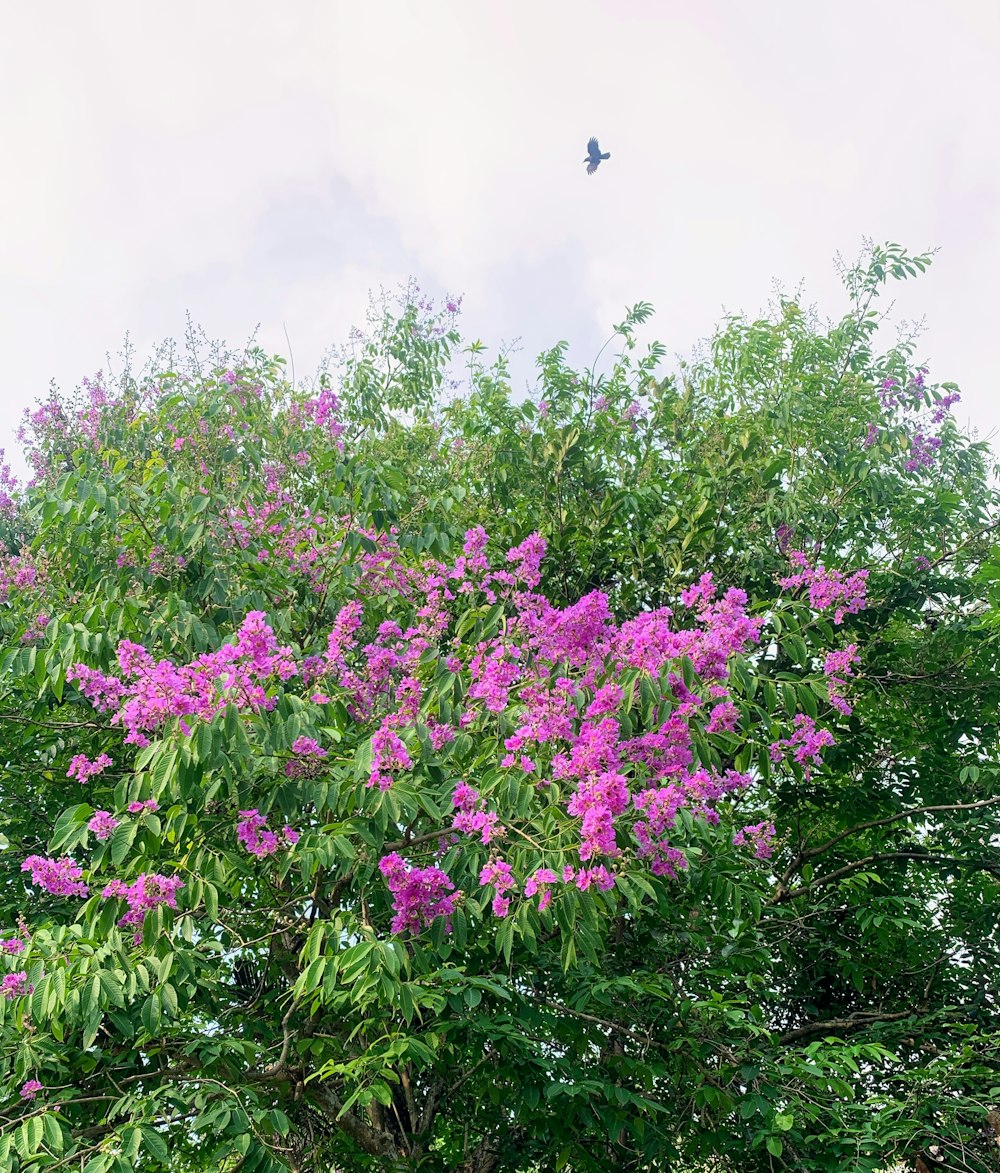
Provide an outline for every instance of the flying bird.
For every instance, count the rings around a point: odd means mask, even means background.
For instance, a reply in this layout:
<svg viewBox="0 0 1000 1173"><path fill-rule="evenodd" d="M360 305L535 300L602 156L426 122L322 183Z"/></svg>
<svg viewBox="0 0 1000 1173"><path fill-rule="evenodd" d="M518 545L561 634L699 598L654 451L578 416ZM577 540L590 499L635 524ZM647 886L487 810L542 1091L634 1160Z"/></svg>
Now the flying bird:
<svg viewBox="0 0 1000 1173"><path fill-rule="evenodd" d="M610 153L606 152L602 154L599 145L598 141L595 137L591 137L587 143L588 156L582 161L588 164L587 169L587 174L591 175L595 173L601 161L610 159Z"/></svg>

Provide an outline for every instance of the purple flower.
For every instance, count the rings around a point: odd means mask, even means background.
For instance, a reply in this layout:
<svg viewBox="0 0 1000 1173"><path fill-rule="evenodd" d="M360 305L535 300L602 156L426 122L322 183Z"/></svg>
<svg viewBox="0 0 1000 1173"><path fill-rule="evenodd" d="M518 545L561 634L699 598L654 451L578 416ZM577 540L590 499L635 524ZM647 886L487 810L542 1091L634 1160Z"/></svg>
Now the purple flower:
<svg viewBox="0 0 1000 1173"><path fill-rule="evenodd" d="M0 983L0 990L7 999L28 995L33 992L34 988L28 981L27 971L20 971L6 974Z"/></svg>
<svg viewBox="0 0 1000 1173"><path fill-rule="evenodd" d="M88 829L95 835L97 839L103 841L107 840L119 825L119 821L112 816L110 812L98 810L88 822Z"/></svg>
<svg viewBox="0 0 1000 1173"><path fill-rule="evenodd" d="M20 1092L20 1097L25 1100L34 1100L37 1093L43 1089L43 1084L39 1081L35 1079L25 1081L21 1087Z"/></svg>
<svg viewBox="0 0 1000 1173"><path fill-rule="evenodd" d="M83 754L76 755L71 760L69 769L66 777L75 778L83 784L91 777L101 773L105 769L113 764L111 758L106 754L102 753L92 762Z"/></svg>
<svg viewBox="0 0 1000 1173"><path fill-rule="evenodd" d="M124 898L128 905L128 911L118 922L119 926L135 928L135 943L141 941L141 932L146 913L162 905L173 909L177 908L177 893L184 885L179 877L168 877L152 873L139 875L130 886L119 880L113 880L105 886L101 894L103 898Z"/></svg>
<svg viewBox="0 0 1000 1173"><path fill-rule="evenodd" d="M786 750L791 750L796 763L802 766L806 777L810 775L812 766L820 763L823 749L834 744L833 734L827 729L816 729L814 719L800 712L794 719L794 732L790 738L780 740L770 745L769 754L772 761L779 762L784 758Z"/></svg>
<svg viewBox="0 0 1000 1173"><path fill-rule="evenodd" d="M801 551L792 551L789 557L793 564L799 567L799 572L781 579L780 584L784 588L808 586L810 607L818 612L834 607L833 622L838 626L848 614L857 614L866 607L867 570L858 570L847 576L838 570L829 570L821 564L812 568L805 554Z"/></svg>
<svg viewBox="0 0 1000 1173"><path fill-rule="evenodd" d="M83 869L68 856L57 860L33 855L23 861L21 871L30 873L33 884L54 895L72 895L87 896L87 885L79 881Z"/></svg>
<svg viewBox="0 0 1000 1173"><path fill-rule="evenodd" d="M298 833L286 826L280 833L267 828L267 817L261 815L257 809L240 811L240 820L237 826L237 839L251 855L261 857L273 854L282 846L292 847L299 839Z"/></svg>
<svg viewBox="0 0 1000 1173"><path fill-rule="evenodd" d="M773 853L773 840L776 834L775 824L765 821L757 824L744 826L734 837L733 842L735 846L753 846L755 857L761 860L769 859Z"/></svg>
<svg viewBox="0 0 1000 1173"><path fill-rule="evenodd" d="M508 914L510 906L510 899L506 895L515 885L510 866L504 861L498 859L484 866L480 874L480 884L484 886L492 885L495 893L492 903L492 909L495 916L503 917Z"/></svg>
<svg viewBox="0 0 1000 1173"><path fill-rule="evenodd" d="M392 932L398 934L406 932L416 935L440 916L445 917L446 930L451 931L451 919L458 897L451 879L438 867L415 868L409 865L395 852L380 860L379 868L393 897L393 911Z"/></svg>
<svg viewBox="0 0 1000 1173"><path fill-rule="evenodd" d="M530 897L540 892L538 908L543 911L551 904L552 894L548 886L558 882L559 878L552 869L540 868L525 882L525 896Z"/></svg>

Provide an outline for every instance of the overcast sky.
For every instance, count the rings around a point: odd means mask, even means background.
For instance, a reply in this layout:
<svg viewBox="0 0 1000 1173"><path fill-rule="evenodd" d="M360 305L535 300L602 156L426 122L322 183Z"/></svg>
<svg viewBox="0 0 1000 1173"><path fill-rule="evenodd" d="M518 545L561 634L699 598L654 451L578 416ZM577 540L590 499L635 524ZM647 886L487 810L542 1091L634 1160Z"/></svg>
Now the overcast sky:
<svg viewBox="0 0 1000 1173"><path fill-rule="evenodd" d="M368 291L416 277L427 291L465 294L464 330L493 344L520 336L527 355L564 337L576 362L586 366L627 304L649 299L656 306L655 335L683 354L728 310L760 311L776 277L791 287L801 280L823 313L842 312L833 255L855 256L865 236L941 251L929 275L898 290L899 315L928 319L919 350L936 378L959 381L965 396L958 416L986 433L1000 427L996 337L1000 302L1000 4L995 0L703 0L513 0L491 5L470 0L258 0L3 2L0 37L0 444L12 448L17 419L54 379L66 387L101 367L128 330L143 354L165 335L182 333L186 310L214 336L240 345L258 323L265 348L284 352L286 327L300 374L362 319ZM613 157L588 179L581 161L591 133Z"/></svg>

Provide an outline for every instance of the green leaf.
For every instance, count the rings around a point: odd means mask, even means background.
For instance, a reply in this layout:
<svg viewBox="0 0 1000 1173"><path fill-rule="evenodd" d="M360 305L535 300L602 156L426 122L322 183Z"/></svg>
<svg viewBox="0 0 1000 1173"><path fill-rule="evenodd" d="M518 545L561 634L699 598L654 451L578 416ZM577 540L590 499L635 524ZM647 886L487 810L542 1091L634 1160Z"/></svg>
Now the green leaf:
<svg viewBox="0 0 1000 1173"><path fill-rule="evenodd" d="M141 1016L141 1020L146 1031L151 1038L158 1037L161 1019L161 1004L159 996L155 993L147 996L143 1005Z"/></svg>
<svg viewBox="0 0 1000 1173"><path fill-rule="evenodd" d="M79 804L65 810L56 820L49 843L50 850L54 852L76 842L80 838L82 826L94 814L94 808L86 804Z"/></svg>
<svg viewBox="0 0 1000 1173"><path fill-rule="evenodd" d="M112 861L115 866L119 866L129 853L135 838L137 830L137 824L129 819L120 823L113 832L110 840Z"/></svg>
<svg viewBox="0 0 1000 1173"><path fill-rule="evenodd" d="M143 1146L150 1155L164 1165L168 1165L170 1160L170 1153L165 1139L154 1127L142 1124L141 1129Z"/></svg>

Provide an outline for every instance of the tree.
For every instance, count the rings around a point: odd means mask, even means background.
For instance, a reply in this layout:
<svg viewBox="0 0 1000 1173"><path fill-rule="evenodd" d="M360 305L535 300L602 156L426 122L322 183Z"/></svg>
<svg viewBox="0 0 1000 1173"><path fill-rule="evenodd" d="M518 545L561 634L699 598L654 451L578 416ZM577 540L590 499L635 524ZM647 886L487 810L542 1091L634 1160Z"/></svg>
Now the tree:
<svg viewBox="0 0 1000 1173"><path fill-rule="evenodd" d="M888 245L845 274L851 312L829 328L785 298L769 321L727 320L703 359L664 379L660 346L637 358L643 304L616 331L621 351L604 374L571 368L561 345L540 358L538 401L514 402L503 360L488 368L469 346L467 392L447 400L457 304L436 313L412 291L311 388L295 389L264 353L163 355L148 374L85 382L76 401L49 400L32 416L24 437L36 484L5 502L3 746L0 915L6 959L0 1030L6 1102L0 1154L21 1167L467 1170L878 1169L895 1157L993 1169L987 1109L1000 1094L992 1019L997 967L996 631L982 619L980 571L996 521L984 447L962 436L947 416L956 389L929 384L908 343L877 353L875 301L887 278L916 274L928 261Z"/></svg>

